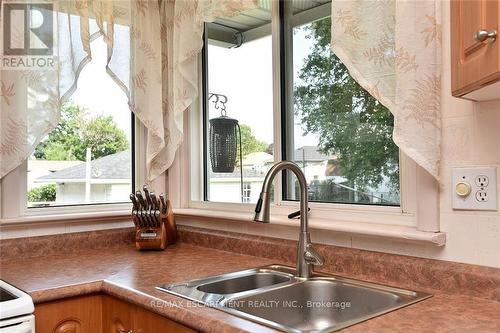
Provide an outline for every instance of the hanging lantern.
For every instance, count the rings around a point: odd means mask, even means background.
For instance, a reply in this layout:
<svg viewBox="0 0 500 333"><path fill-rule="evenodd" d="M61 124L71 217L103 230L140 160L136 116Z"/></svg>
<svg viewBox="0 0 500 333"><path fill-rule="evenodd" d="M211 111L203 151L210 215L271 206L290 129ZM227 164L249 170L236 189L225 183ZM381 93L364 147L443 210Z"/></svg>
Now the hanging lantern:
<svg viewBox="0 0 500 333"><path fill-rule="evenodd" d="M230 118L226 114L226 107L227 97L223 95L211 93L207 100L214 98L215 109L220 109L221 113L220 117L210 119L209 140L210 163L212 164L212 172L233 173L236 162L236 158L238 155L238 138L240 143L239 151L240 165L240 180L241 202L244 202L243 193L243 159L241 143L241 129L238 120Z"/></svg>
<svg viewBox="0 0 500 333"><path fill-rule="evenodd" d="M230 173L234 172L235 164L237 156L237 144L239 129L239 125L237 120L228 117L224 115L210 120L209 136L210 138L210 159L213 172L222 173Z"/></svg>
<svg viewBox="0 0 500 333"><path fill-rule="evenodd" d="M241 199L244 203L243 178L242 151L241 136L241 131L238 120L227 117L225 104L228 98L225 95L210 93L208 100L215 98L213 102L216 109L221 109L221 116L209 120L209 152L212 170L214 173L233 173L235 168L236 159L239 152L240 171L240 181ZM239 141L239 151L238 153L238 139Z"/></svg>
<svg viewBox="0 0 500 333"><path fill-rule="evenodd" d="M208 100L214 99L213 101L215 109L220 110L222 116L209 120L209 151L212 169L213 172L220 173L233 173L234 171L237 155L237 142L239 137L240 145L240 166L242 161L241 132L238 120L227 117L226 110L227 96L220 94L210 93Z"/></svg>

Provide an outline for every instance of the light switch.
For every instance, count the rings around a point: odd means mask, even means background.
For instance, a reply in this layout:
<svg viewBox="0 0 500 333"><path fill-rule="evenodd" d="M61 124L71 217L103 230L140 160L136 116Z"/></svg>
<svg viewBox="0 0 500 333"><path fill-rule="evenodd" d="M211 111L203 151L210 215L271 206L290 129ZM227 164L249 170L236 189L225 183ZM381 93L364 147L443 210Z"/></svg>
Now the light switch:
<svg viewBox="0 0 500 333"><path fill-rule="evenodd" d="M453 168L452 173L452 201L453 209L466 210L497 210L498 203L497 200L497 171L495 167L472 167L470 168Z"/></svg>

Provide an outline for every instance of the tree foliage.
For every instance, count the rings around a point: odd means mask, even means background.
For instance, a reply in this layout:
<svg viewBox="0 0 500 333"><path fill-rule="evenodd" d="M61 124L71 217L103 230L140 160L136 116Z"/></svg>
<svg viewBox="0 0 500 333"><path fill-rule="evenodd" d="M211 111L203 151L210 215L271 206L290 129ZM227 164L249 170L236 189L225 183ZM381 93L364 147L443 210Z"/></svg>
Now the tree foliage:
<svg viewBox="0 0 500 333"><path fill-rule="evenodd" d="M119 128L111 116L98 116L91 118L88 117L84 109L76 105L65 105L61 112L61 119L57 127L49 134L48 139L39 144L34 153L35 157L39 159L54 160L79 160L84 161L86 157L86 148L91 148L92 159L95 159L125 150L130 147L124 131Z"/></svg>
<svg viewBox="0 0 500 333"><path fill-rule="evenodd" d="M27 196L28 202L46 202L55 201L56 197L56 185L54 184L47 184L49 185L45 185L35 188L34 188L29 191L28 190Z"/></svg>
<svg viewBox="0 0 500 333"><path fill-rule="evenodd" d="M313 45L310 53L305 60L299 74L299 81L295 87L295 112L300 117L305 133L315 133L319 138L319 150L328 155L333 154L337 155L339 164L344 176L348 179L349 183L358 188L375 187L388 179L395 190L399 187L398 150L392 139L393 117L391 113L356 82L350 75L346 67L330 49L331 26L330 17L312 23L304 27L308 39L312 39Z"/></svg>
<svg viewBox="0 0 500 333"><path fill-rule="evenodd" d="M243 157L251 153L258 152L265 152L269 145L263 141L258 140L253 134L250 126L244 124L240 124L241 134L242 149L242 153ZM238 155L239 157L239 143L238 146Z"/></svg>

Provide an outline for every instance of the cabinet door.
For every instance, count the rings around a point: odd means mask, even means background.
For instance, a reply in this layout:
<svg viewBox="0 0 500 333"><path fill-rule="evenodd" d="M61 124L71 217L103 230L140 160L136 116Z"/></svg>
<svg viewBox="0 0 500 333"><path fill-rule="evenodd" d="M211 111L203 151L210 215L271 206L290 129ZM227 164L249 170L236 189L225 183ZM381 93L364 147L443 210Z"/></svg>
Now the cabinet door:
<svg viewBox="0 0 500 333"><path fill-rule="evenodd" d="M128 303L119 300L109 296L104 295L103 298L103 316L102 314L103 322L103 333L115 333L128 332L133 329L133 324L132 317L133 307Z"/></svg>
<svg viewBox="0 0 500 333"><path fill-rule="evenodd" d="M134 333L192 333L197 332L187 327L170 320L166 318L144 309L139 307L135 307L134 320Z"/></svg>
<svg viewBox="0 0 500 333"><path fill-rule="evenodd" d="M481 43L475 39L475 35L478 31L483 30L490 31L495 30L499 31L500 11L500 0L451 0L451 27L452 79L452 87L453 95L460 96L487 85L500 79L500 42L498 37L494 43L489 39Z"/></svg>
<svg viewBox="0 0 500 333"><path fill-rule="evenodd" d="M101 319L102 309L101 296L95 295L93 296L77 297L39 304L35 308L35 331L38 333L76 333L101 332L102 328L102 323Z"/></svg>

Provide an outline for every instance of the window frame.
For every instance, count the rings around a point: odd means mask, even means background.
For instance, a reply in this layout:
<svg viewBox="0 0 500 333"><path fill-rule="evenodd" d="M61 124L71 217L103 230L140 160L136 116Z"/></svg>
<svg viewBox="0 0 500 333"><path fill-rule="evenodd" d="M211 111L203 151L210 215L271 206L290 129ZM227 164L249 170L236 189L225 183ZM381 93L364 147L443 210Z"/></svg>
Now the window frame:
<svg viewBox="0 0 500 333"><path fill-rule="evenodd" d="M404 154L400 152L400 206L385 206L332 203L308 202L311 209L310 225L330 229L324 222L331 220L345 222L347 226L353 223L359 226L372 224L399 227L409 227L406 229L432 233L439 232L439 184L435 179ZM255 204L209 202L203 200L203 166L200 161L208 162L202 148L206 141L201 134L205 129L202 115L204 99L201 93L202 98L198 98L184 115L184 141L178 152L177 157L169 171L168 183L169 193L176 193L172 203L180 215L205 217L209 215L224 219L249 221ZM274 0L272 7L272 40L273 88L274 148L275 161L281 161L282 134L281 129L282 124L281 75L282 51L280 33L279 2ZM272 220L285 221L288 213L299 208L299 202L282 200L282 177L275 177L274 186L275 199L272 205ZM203 66L206 60L201 54L199 64L199 77L204 78ZM330 12L330 3L327 8L320 5L314 12ZM206 81L199 80L199 91L207 91ZM394 234L400 234L398 238L406 238L399 229L394 229ZM290 225L295 225L295 221L290 221ZM301 19L307 19L304 14Z"/></svg>
<svg viewBox="0 0 500 333"><path fill-rule="evenodd" d="M331 13L331 2L322 4L305 11L292 15L290 3L279 1L279 19L280 71L280 83L281 87L285 87L285 92L281 94L281 136L281 159L291 160L290 156L293 156L296 148L294 144L295 132L293 131L295 118L294 111L293 58L293 29L312 22L324 19L330 16L324 13ZM281 176L282 187L281 194L282 198L286 197L290 198L293 194L294 190L291 186L293 179L291 172L283 172ZM339 202L316 201L317 203L346 205L345 203ZM403 205L401 197L399 205L381 204L376 206L390 206L398 208ZM365 203L347 203L353 205L363 205L374 206L373 204ZM399 159L399 167L401 167L401 160L405 157L400 154ZM402 207L401 211L408 211L408 207ZM296 199L282 200L285 201L299 201ZM400 181L403 179L400 174ZM410 170L405 170L405 172L410 172Z"/></svg>
<svg viewBox="0 0 500 333"><path fill-rule="evenodd" d="M64 219L71 220L129 215L133 204L127 202L113 203L104 203L73 205L65 205L50 207L41 207L31 208L27 207L27 161L24 161L21 165L8 174L0 180L0 217L3 223L13 222L13 223ZM137 184L146 183L146 175L145 171L146 159L146 144L147 130L131 111L131 127L132 131L131 140L131 151L133 158L133 162L131 166L132 178L132 189L135 189Z"/></svg>

